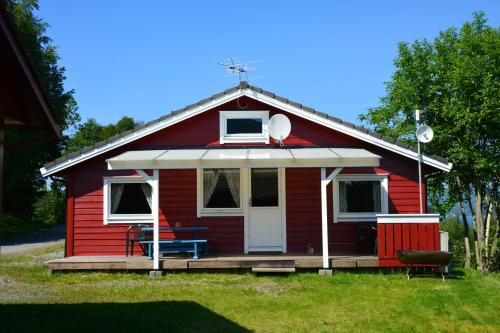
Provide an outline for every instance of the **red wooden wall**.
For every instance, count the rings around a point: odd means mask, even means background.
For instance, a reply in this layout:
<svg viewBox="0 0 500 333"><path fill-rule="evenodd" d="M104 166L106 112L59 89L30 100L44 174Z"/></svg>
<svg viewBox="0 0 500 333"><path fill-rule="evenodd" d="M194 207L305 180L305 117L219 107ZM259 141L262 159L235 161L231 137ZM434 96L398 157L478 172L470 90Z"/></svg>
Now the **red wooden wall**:
<svg viewBox="0 0 500 333"><path fill-rule="evenodd" d="M439 223L380 223L377 228L378 248L379 266L404 266L399 261L397 257L397 251L402 250L421 250L440 251Z"/></svg>
<svg viewBox="0 0 500 333"><path fill-rule="evenodd" d="M124 255L124 235L127 225L103 225L103 176L132 175L129 171L108 171L105 159L115 156L126 150L142 148L202 147L219 145L219 110L238 110L234 101L226 104L88 161L82 163L66 171L64 175L74 180L68 188L72 191L68 198L68 220L67 255ZM247 98L242 101L248 105L248 109L263 110L271 110L271 115L275 113L285 113L292 120L292 133L285 141L285 145L296 146L331 145L364 148L383 157L379 168L345 168L343 173L381 173L389 175L389 213L417 213L419 209L418 192L417 162L401 156L256 101ZM224 252L243 253L243 217L196 217L196 170L162 170L160 174L160 226L174 225L178 221L184 226L208 226L210 231L209 237L214 238L214 250ZM321 252L320 168L293 168L286 171L287 239L289 252L305 252L309 243L315 248L317 254ZM354 253L356 227L354 223L341 223L329 223L330 248L333 254ZM332 190L329 184L328 191L329 219L333 222L332 205ZM362 244L362 250L369 253L371 248L366 244Z"/></svg>

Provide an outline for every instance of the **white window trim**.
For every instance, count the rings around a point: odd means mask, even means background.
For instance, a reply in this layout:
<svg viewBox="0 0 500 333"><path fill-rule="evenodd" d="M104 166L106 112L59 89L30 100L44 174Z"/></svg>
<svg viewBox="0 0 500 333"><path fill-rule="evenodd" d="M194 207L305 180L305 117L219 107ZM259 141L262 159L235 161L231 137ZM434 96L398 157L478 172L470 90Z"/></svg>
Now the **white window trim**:
<svg viewBox="0 0 500 333"><path fill-rule="evenodd" d="M341 174L336 177L333 182L333 205L334 223L341 222L365 222L370 221L377 222L377 215L382 214L388 214L388 174ZM347 181L345 180L360 181L372 181L379 180L381 183L381 212L365 213L341 213L339 206L339 181Z"/></svg>
<svg viewBox="0 0 500 333"><path fill-rule="evenodd" d="M153 223L154 218L153 213L149 214L112 214L109 212L111 191L110 190L110 183L147 183L142 177L138 176L120 176L118 177L103 177L103 220L105 225L110 224L116 224L125 223L129 224L140 223Z"/></svg>
<svg viewBox="0 0 500 333"><path fill-rule="evenodd" d="M269 111L259 110L254 110L250 111L221 111L219 116L220 120L220 144L231 143L262 143L269 144L268 122L269 120ZM227 134L227 119L243 119L246 118L262 118L262 133L258 134L253 133L251 134Z"/></svg>
<svg viewBox="0 0 500 333"><path fill-rule="evenodd" d="M220 216L244 216L244 201L246 197L244 189L244 186L247 175L241 168L235 168L240 170L240 208L203 208L203 168L197 168L197 217ZM236 169L234 168L227 168L230 169Z"/></svg>

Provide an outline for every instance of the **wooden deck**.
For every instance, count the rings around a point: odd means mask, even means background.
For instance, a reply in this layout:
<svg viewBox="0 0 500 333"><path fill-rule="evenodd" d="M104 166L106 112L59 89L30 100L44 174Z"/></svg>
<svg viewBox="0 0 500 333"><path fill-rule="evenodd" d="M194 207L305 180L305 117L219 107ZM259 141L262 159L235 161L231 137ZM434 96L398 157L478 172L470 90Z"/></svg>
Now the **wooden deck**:
<svg viewBox="0 0 500 333"><path fill-rule="evenodd" d="M272 254L270 255L213 255L202 257L196 260L185 257L162 257L160 261L160 266L162 270L187 270L208 269L212 270L227 269L281 268L311 269L318 268L322 268L322 257L315 255ZM127 257L121 256L75 256L48 261L46 263L50 272L54 271L75 270L153 270L153 262L142 256ZM368 268L379 267L378 257L374 256L330 256L331 264L332 268Z"/></svg>

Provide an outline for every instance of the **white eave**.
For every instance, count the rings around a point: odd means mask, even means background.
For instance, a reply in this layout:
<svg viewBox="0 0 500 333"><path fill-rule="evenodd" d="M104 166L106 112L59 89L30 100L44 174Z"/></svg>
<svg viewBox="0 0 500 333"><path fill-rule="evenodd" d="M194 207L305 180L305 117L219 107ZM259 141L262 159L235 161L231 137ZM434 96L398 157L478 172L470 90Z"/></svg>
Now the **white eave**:
<svg viewBox="0 0 500 333"><path fill-rule="evenodd" d="M208 99L204 102L190 107L183 111L159 121L154 122L150 125L105 144L45 168L40 169L42 176L48 176L54 174L79 163L122 146L173 125L221 105L242 96L246 96L291 113L329 128L412 159L417 160L419 155L415 151L381 139L355 128L345 125L311 112L305 110L299 106L282 101L279 99L257 91L248 87L236 89L226 94L220 94L212 99ZM428 156L422 156L423 163L441 170L450 171L452 167L451 163L443 162Z"/></svg>
<svg viewBox="0 0 500 333"><path fill-rule="evenodd" d="M381 157L363 149L339 148L263 148L233 149L216 148L212 149L183 149L161 150L144 150L128 151L107 160L109 170L136 169L180 169L203 168L280 167L377 167Z"/></svg>

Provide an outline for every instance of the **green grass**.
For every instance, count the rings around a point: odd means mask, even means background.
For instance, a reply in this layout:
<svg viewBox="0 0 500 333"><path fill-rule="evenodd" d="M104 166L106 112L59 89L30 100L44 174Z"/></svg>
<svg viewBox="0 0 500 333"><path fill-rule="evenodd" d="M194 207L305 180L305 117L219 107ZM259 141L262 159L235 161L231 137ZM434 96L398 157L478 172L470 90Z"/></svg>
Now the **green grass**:
<svg viewBox="0 0 500 333"><path fill-rule="evenodd" d="M332 278L320 276L316 273L300 273L289 276L256 276L242 273L169 273L159 278L151 279L144 273L59 273L49 276L43 262L62 255L62 248L58 246L18 254L0 257L0 332L68 331L97 332L101 331L140 332L174 332L178 331L197 332L370 332L500 332L500 274L484 276L474 271L460 272L445 282L433 275L419 276L407 281L403 273L366 273L337 271Z"/></svg>

